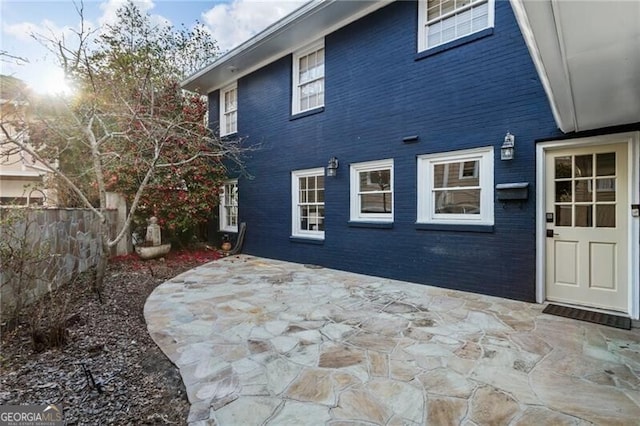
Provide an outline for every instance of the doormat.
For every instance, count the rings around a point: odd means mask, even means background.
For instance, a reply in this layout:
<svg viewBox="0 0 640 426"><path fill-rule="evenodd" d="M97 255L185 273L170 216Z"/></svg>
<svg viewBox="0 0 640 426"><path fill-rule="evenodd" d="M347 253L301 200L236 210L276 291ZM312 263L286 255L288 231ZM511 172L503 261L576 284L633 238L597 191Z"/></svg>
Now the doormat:
<svg viewBox="0 0 640 426"><path fill-rule="evenodd" d="M548 314L579 320L590 322L603 325L627 330L631 329L631 319L625 317L603 313L590 311L569 307L551 304L550 304L541 312Z"/></svg>

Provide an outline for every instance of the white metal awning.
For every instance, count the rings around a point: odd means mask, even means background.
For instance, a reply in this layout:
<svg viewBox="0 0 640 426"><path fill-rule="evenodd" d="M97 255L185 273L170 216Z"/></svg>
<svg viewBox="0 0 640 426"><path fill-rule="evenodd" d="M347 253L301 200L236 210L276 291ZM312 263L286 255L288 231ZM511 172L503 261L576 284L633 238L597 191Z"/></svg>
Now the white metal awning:
<svg viewBox="0 0 640 426"><path fill-rule="evenodd" d="M514 11L551 104L558 127L564 132L581 131L640 122L640 0L511 0Z"/></svg>

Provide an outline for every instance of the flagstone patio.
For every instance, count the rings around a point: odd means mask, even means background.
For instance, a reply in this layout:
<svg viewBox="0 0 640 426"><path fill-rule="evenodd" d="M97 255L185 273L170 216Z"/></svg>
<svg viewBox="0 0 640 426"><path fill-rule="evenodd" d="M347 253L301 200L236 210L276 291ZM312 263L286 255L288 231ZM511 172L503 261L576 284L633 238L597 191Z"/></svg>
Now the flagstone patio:
<svg viewBox="0 0 640 426"><path fill-rule="evenodd" d="M151 336L171 360L179 367L191 405L189 425L459 425L582 425L595 424L640 425L640 329L627 331L541 314L544 306L243 255L215 261L180 275L158 287L146 301L145 316Z"/></svg>

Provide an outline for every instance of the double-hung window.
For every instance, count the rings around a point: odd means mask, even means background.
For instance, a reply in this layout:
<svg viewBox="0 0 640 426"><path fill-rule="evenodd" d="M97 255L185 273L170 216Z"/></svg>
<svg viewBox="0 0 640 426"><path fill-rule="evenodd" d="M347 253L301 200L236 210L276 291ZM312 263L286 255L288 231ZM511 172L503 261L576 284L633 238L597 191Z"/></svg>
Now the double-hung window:
<svg viewBox="0 0 640 426"><path fill-rule="evenodd" d="M351 196L351 209L350 219L353 221L366 221L393 222L393 159L383 160L352 164L350 168Z"/></svg>
<svg viewBox="0 0 640 426"><path fill-rule="evenodd" d="M296 114L324 106L325 81L325 55L324 40L323 40L293 54L293 64L292 113Z"/></svg>
<svg viewBox="0 0 640 426"><path fill-rule="evenodd" d="M418 46L420 51L432 48L494 26L494 0L420 0L419 5L419 15Z"/></svg>
<svg viewBox="0 0 640 426"><path fill-rule="evenodd" d="M223 136L233 134L237 132L237 83L235 83L220 90L220 136Z"/></svg>
<svg viewBox="0 0 640 426"><path fill-rule="evenodd" d="M238 232L238 180L230 180L225 183L221 189L219 197L219 227L221 231Z"/></svg>
<svg viewBox="0 0 640 426"><path fill-rule="evenodd" d="M437 154L431 154L418 157L418 182L417 186L418 196L418 223L493 225L494 221L493 184L493 147L484 148Z"/></svg>
<svg viewBox="0 0 640 426"><path fill-rule="evenodd" d="M317 168L313 169L301 170L292 172L292 236L299 237L320 239L324 239L325 219L325 177L323 168Z"/></svg>

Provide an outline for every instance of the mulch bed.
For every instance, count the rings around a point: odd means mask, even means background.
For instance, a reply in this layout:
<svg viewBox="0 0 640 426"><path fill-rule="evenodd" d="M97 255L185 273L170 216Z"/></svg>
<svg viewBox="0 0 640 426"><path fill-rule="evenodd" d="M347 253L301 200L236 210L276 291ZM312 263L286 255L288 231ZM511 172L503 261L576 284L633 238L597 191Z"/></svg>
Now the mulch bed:
<svg viewBox="0 0 640 426"><path fill-rule="evenodd" d="M103 303L99 302L89 283L89 276L82 277L56 291L53 300L47 297L27 312L25 318L44 324L48 323L47 314L66 304L63 315L67 342L63 347L36 352L33 345L31 328L26 320L11 330L2 328L0 359L0 405L43 404L62 404L67 424L89 425L96 424L184 424L188 415L189 405L181 378L176 368L160 350L148 335L143 313L144 302L155 287L182 272L219 257L217 251L203 249L169 254L166 259L143 261L132 255L112 259L109 265L102 294Z"/></svg>

